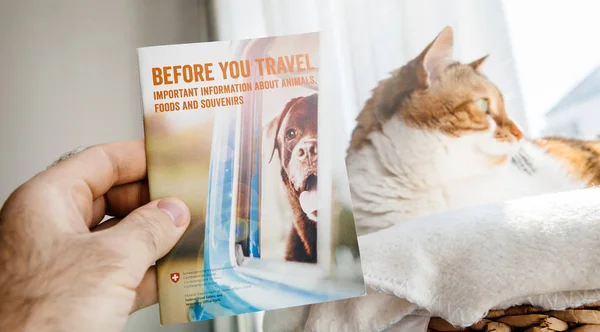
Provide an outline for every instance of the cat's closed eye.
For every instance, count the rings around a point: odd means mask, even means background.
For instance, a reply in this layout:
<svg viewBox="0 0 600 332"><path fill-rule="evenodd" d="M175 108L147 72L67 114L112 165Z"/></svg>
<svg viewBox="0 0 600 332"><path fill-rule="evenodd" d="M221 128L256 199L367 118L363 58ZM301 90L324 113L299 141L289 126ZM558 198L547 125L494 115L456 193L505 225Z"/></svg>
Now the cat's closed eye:
<svg viewBox="0 0 600 332"><path fill-rule="evenodd" d="M475 101L476 106L482 110L484 112L489 115L490 113L489 106L489 102L487 98L482 98Z"/></svg>

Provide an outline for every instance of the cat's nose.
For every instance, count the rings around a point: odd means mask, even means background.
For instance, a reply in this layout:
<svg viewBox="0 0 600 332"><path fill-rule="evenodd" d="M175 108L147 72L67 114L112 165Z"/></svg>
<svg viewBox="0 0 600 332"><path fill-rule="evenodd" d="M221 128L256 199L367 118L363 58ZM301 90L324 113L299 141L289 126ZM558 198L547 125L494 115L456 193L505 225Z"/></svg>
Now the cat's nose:
<svg viewBox="0 0 600 332"><path fill-rule="evenodd" d="M523 138L523 134L522 132L516 125L512 124L510 127L510 131L513 136L519 141Z"/></svg>

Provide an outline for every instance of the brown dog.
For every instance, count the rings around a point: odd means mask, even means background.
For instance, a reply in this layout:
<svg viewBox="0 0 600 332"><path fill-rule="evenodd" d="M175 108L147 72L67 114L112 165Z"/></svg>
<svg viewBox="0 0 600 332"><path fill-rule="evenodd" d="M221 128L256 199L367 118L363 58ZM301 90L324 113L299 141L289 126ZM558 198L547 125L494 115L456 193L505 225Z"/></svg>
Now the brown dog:
<svg viewBox="0 0 600 332"><path fill-rule="evenodd" d="M288 102L279 116L273 121L274 131L274 142L270 161L272 161L276 151L280 160L281 178L286 189L288 198L293 214L293 226L287 239L286 260L293 261L315 263L317 259L317 251L316 247L317 233L316 225L318 204L317 193L317 169L318 153L317 144L318 112L318 93L303 97L295 97Z"/></svg>

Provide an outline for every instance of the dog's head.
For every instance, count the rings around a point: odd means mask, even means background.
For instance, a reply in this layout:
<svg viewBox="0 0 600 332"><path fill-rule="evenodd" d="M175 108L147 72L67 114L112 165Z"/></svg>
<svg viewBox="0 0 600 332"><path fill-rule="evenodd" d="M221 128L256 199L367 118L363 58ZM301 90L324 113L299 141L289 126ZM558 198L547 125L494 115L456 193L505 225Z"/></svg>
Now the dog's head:
<svg viewBox="0 0 600 332"><path fill-rule="evenodd" d="M317 222L318 198L317 192L318 132L318 93L303 97L296 97L288 102L279 116L273 120L273 148L271 154L270 163L277 152L280 161L282 178L290 193L298 202L309 219Z"/></svg>

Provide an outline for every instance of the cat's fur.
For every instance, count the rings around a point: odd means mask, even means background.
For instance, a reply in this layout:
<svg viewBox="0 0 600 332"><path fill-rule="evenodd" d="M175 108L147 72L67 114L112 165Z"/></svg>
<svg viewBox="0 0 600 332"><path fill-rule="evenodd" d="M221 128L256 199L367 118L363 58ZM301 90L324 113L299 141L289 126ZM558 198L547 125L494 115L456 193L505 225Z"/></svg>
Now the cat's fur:
<svg viewBox="0 0 600 332"><path fill-rule="evenodd" d="M524 138L519 128L505 112L502 92L479 71L487 56L468 64L461 64L452 59L453 31L448 26L417 57L379 83L358 118L348 151L347 162L357 226L360 234L378 230L414 217L442 211L537 194L583 188L600 183L600 143L560 138L550 138L535 140Z"/></svg>

